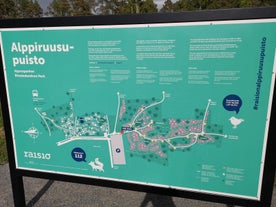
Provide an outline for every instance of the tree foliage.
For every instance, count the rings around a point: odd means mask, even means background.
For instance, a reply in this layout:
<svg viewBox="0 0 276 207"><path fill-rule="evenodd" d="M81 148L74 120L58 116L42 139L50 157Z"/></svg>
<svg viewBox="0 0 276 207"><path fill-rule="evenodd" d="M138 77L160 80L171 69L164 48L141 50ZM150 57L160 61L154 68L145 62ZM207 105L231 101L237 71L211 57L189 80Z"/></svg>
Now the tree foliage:
<svg viewBox="0 0 276 207"><path fill-rule="evenodd" d="M170 0L166 0L163 5L163 6L160 10L160 12L173 12L174 10L174 5L172 1Z"/></svg>
<svg viewBox="0 0 276 207"><path fill-rule="evenodd" d="M50 4L47 9L48 9L47 13L45 14L52 16L71 16L72 14L70 2L67 0L53 0Z"/></svg>
<svg viewBox="0 0 276 207"><path fill-rule="evenodd" d="M173 4L173 11L179 11L196 10L217 9L234 8L251 7L272 6L276 5L276 0L215 0L217 1L211 0L179 0L174 3ZM167 0L164 4L160 11L166 11L168 5L166 4Z"/></svg>
<svg viewBox="0 0 276 207"><path fill-rule="evenodd" d="M154 13L158 12L157 5L152 1L154 0L144 0L146 1L141 1L140 12L141 13Z"/></svg>
<svg viewBox="0 0 276 207"><path fill-rule="evenodd" d="M93 2L94 1L88 0L53 0L48 6L46 14L50 16L80 16L89 15L93 14L90 12L92 11L91 6Z"/></svg>
<svg viewBox="0 0 276 207"><path fill-rule="evenodd" d="M43 11L39 4L37 0L0 0L0 18L25 18L36 17L40 17L43 15Z"/></svg>
<svg viewBox="0 0 276 207"><path fill-rule="evenodd" d="M100 15L113 14L129 14L150 13L154 13L158 12L157 4L155 4L155 0L52 0L47 8L46 16L74 16L95 15L102 14ZM177 12L193 10L221 9L230 8L252 7L271 6L276 6L276 0L165 0L163 5L159 12ZM38 0L0 0L0 19L5 18L19 18L42 17L43 11L38 2Z"/></svg>
<svg viewBox="0 0 276 207"><path fill-rule="evenodd" d="M14 1L10 0L0 0L0 16L1 20L3 18L15 17L16 9L15 10L15 5Z"/></svg>
<svg viewBox="0 0 276 207"><path fill-rule="evenodd" d="M100 11L101 14L130 14L149 13L154 13L158 12L157 6L154 2L153 0L103 0L102 3L102 5Z"/></svg>
<svg viewBox="0 0 276 207"><path fill-rule="evenodd" d="M73 16L90 15L91 15L91 11L89 1L83 0L71 0L72 14Z"/></svg>

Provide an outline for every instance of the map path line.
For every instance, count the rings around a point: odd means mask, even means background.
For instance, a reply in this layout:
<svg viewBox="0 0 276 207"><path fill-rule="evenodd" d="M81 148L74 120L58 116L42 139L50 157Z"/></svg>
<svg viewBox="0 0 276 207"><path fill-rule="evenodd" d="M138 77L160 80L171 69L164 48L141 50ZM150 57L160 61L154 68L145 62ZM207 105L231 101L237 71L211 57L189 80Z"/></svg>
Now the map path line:
<svg viewBox="0 0 276 207"><path fill-rule="evenodd" d="M205 128L207 120L207 116L211 102L211 99L208 99L208 101L202 121L201 131L199 132L191 132L185 135L181 136L176 136L168 138L158 139L153 139L149 137L147 137L138 130L140 130L144 128L148 128L151 123L143 127L136 129L130 132L136 132L139 136L145 140L147 140L153 142L165 142L174 149L182 149L191 147L197 143L198 143L199 137L199 136L212 135L216 136L227 137L227 135L215 133L206 133ZM185 145L177 146L173 145L171 142L171 140L176 139L181 139L184 138L189 138L193 139L191 143ZM163 97L161 101L155 103L150 105L144 109L145 110L139 112L134 119L134 122L140 114L141 113L146 110L146 109L163 102L164 100L164 91L163 93ZM193 137L189 137L192 136L193 134ZM131 131L126 132L127 133Z"/></svg>
<svg viewBox="0 0 276 207"><path fill-rule="evenodd" d="M226 139L227 135L223 134L211 133L204 133L207 135L211 135L225 137Z"/></svg>
<svg viewBox="0 0 276 207"><path fill-rule="evenodd" d="M40 108L35 108L36 113L41 117L47 128L50 136L51 136L51 129L49 125L48 121L55 127L61 130L66 131L70 130L72 132L71 137L64 139L55 143L59 146L75 141L107 141L109 153L111 169L112 169L119 159L113 151L118 149L116 147L122 148L122 146L118 146L117 140L117 136L121 136L122 133L116 132L119 117L121 101L120 93L117 91L117 108L116 115L113 132L110 132L110 124L109 119L107 114L104 115L105 119L107 126L106 126L104 134L99 136L90 136L92 135L85 136L77 134L78 124L78 120L74 114L74 104L73 99L70 92L70 108L71 112L69 118L72 122L71 129L61 126L56 123L54 119L49 118L45 112L40 112ZM211 99L208 99L203 118L199 120L197 120L199 125L197 132L188 132L187 134L177 135L178 136L173 135L160 138L159 139L155 138L148 137L146 133L141 131L152 126L155 121L151 120L143 126L126 130L125 133L137 133L137 134L141 140L160 143L160 142L164 142L171 148L175 150L189 148L196 144L201 140L209 140L208 136L216 136L227 137L227 135L220 134L214 133L206 133L206 129L207 121L209 113L209 108L211 105ZM132 120L129 124L130 126L134 126L141 115L147 111L150 108L163 103L166 99L166 95L165 91L162 91L162 98L158 101L152 103L147 106L142 105L137 112L132 118ZM189 139L189 143L178 144L174 144L171 140L184 139L184 138ZM123 160L119 160L120 164L124 164L120 162ZM96 120L98 124L100 122Z"/></svg>
<svg viewBox="0 0 276 207"><path fill-rule="evenodd" d="M106 117L105 115L107 122L107 130L106 130L108 135L109 133L110 135L110 127L108 115L106 113Z"/></svg>
<svg viewBox="0 0 276 207"><path fill-rule="evenodd" d="M46 120L45 121L45 117L39 112L37 108L35 108L35 110L40 117L41 117L47 128L49 135L50 137L51 135L51 131Z"/></svg>
<svg viewBox="0 0 276 207"><path fill-rule="evenodd" d="M35 110L42 119L46 125L49 133L49 136L51 136L51 131L46 120L49 120L53 125L59 129L63 130L67 130L67 128L64 128L56 124L55 121L46 116L42 115L38 110L36 107ZM76 125L77 120L75 118L75 121L73 123L75 124L74 127L77 128L75 127Z"/></svg>
<svg viewBox="0 0 276 207"><path fill-rule="evenodd" d="M117 123L119 114L120 106L120 94L121 93L117 92L117 102L118 100L117 106L116 119L115 120L113 133L115 134L116 132Z"/></svg>
<svg viewBox="0 0 276 207"><path fill-rule="evenodd" d="M78 140L82 140L86 141L87 140L102 141L107 141L111 139L109 138L103 137L87 136L83 136L81 137L73 137L57 142L57 146L60 146L68 143L74 141Z"/></svg>
<svg viewBox="0 0 276 207"><path fill-rule="evenodd" d="M106 141L108 142L108 146L110 159L111 168L114 168L113 158L112 151L111 143L111 139L110 138Z"/></svg>
<svg viewBox="0 0 276 207"><path fill-rule="evenodd" d="M210 100L209 98L208 103L206 107L204 116L202 122L202 128L201 132L203 133L204 132L204 128L206 124L206 121L207 115L211 101L211 98Z"/></svg>
<svg viewBox="0 0 276 207"><path fill-rule="evenodd" d="M156 103L151 104L143 109L144 110L139 111L133 119L132 124L134 124L134 123L140 114L147 110L147 109L159 104L163 103L165 99L165 91L163 91L162 94L162 99L158 102L154 102Z"/></svg>

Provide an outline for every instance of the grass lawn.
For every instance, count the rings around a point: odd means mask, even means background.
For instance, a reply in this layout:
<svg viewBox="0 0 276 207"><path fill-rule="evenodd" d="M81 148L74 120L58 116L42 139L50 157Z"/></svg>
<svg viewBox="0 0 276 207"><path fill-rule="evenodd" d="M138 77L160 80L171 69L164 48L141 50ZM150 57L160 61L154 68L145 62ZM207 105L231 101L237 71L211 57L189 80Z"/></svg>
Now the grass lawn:
<svg viewBox="0 0 276 207"><path fill-rule="evenodd" d="M0 104L0 164L4 164L8 162L7 151L6 147L5 132L4 134L3 120L1 106Z"/></svg>

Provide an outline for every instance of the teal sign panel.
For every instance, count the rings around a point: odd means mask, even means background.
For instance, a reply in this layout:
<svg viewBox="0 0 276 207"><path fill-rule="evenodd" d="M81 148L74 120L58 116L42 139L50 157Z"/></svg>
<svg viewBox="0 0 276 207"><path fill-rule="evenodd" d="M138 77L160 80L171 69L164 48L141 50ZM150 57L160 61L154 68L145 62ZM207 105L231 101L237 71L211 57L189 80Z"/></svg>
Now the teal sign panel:
<svg viewBox="0 0 276 207"><path fill-rule="evenodd" d="M32 28L20 29L1 29L1 45L12 126L15 155L17 168L38 171L87 177L148 185L259 200L262 179L276 68L276 20L250 20L245 21L205 22L192 23L73 27Z"/></svg>

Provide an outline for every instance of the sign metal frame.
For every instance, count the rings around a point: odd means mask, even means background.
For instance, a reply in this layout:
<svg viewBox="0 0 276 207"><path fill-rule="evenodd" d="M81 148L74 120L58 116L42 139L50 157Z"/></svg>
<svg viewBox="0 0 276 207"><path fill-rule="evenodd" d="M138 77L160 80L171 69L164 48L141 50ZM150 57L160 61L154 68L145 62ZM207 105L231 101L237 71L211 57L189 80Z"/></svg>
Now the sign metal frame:
<svg viewBox="0 0 276 207"><path fill-rule="evenodd" d="M123 189L160 194L164 195L216 202L234 205L264 207L269 207L271 204L271 200L273 188L276 163L274 160L276 153L275 147L276 143L274 136L276 136L275 131L273 127L276 123L276 100L275 89L273 92L273 96L268 137L266 147L266 152L260 200L256 200L219 195L197 192L193 192L175 189L131 183L121 182L114 180L102 180L98 183L98 179L59 174L29 170L17 169L14 148L11 118L9 112L9 99L5 82L4 64L1 58L0 65L0 90L1 100L5 129L12 185L14 202L15 206L17 207L26 205L25 198L23 180L23 176L79 183ZM263 8L239 9L234 9L207 11L198 11L178 13L165 13L137 15L121 15L78 17L39 18L35 19L19 19L15 20L9 19L0 21L0 29L9 29L45 27L91 26L119 25L140 24L173 23L216 21L248 20L276 19L276 7L265 7Z"/></svg>

